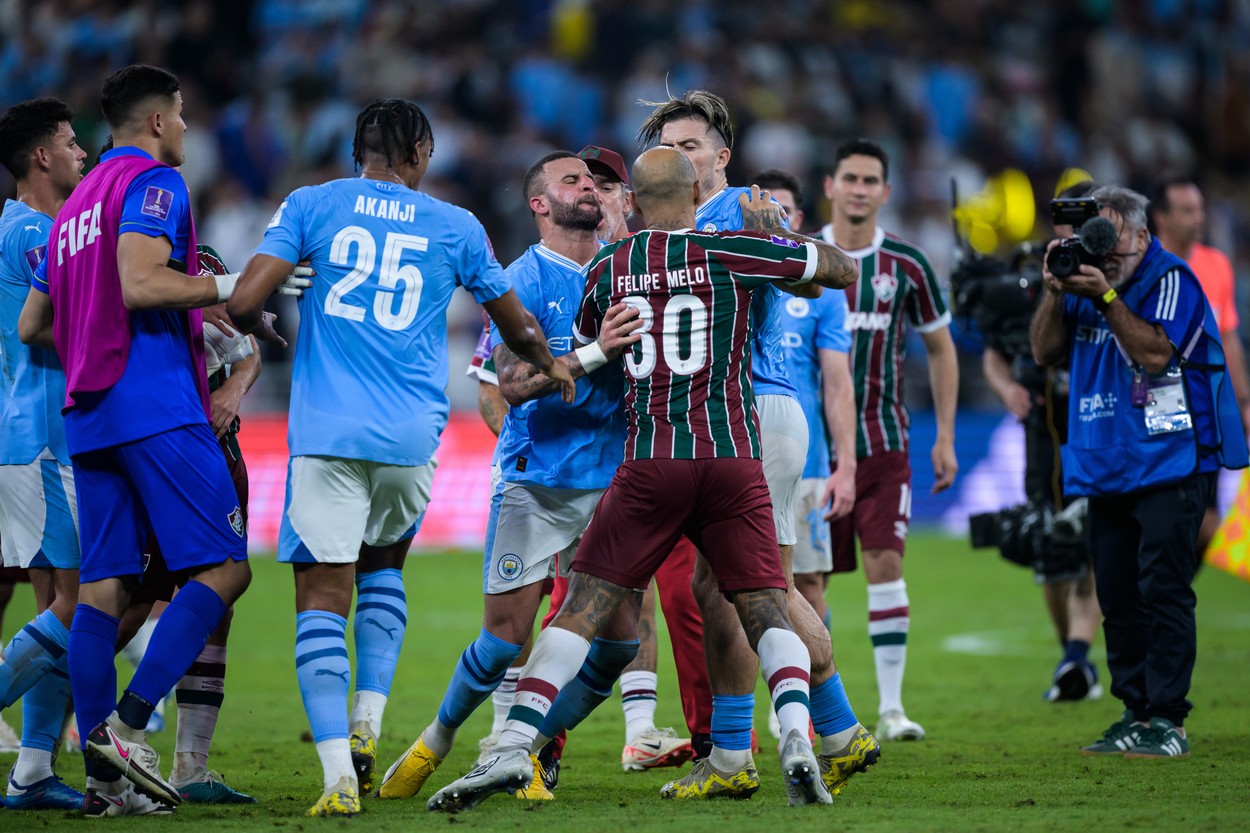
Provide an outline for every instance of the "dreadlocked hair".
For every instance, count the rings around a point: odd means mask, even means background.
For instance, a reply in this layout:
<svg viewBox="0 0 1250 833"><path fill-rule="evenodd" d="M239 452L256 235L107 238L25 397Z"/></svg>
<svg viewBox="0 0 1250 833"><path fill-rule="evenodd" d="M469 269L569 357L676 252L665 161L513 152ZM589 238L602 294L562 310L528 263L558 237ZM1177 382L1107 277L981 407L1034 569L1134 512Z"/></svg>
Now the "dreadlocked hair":
<svg viewBox="0 0 1250 833"><path fill-rule="evenodd" d="M353 141L353 158L356 166L363 166L366 155L376 155L385 159L388 166L415 160L415 146L422 142L430 141L432 154L433 134L428 119L420 107L411 102L394 98L375 100L364 108L358 116Z"/></svg>
<svg viewBox="0 0 1250 833"><path fill-rule="evenodd" d="M672 98L664 102L640 101L641 104L656 108L641 126L638 135L643 144L649 145L657 142L665 125L670 122L690 118L701 120L719 137L723 146L732 149L734 140L733 127L727 104L723 98L711 92L696 89L687 91L681 98Z"/></svg>

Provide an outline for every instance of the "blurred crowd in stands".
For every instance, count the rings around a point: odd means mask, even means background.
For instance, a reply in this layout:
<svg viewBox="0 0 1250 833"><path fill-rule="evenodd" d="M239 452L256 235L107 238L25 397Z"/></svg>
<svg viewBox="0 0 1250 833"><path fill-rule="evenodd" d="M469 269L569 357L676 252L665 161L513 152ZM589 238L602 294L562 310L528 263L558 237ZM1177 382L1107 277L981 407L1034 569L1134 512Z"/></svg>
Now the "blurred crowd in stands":
<svg viewBox="0 0 1250 833"><path fill-rule="evenodd" d="M435 133L435 154L423 189L474 210L487 228L505 265L533 241L533 225L518 188L525 169L550 148L593 143L615 148L629 160L640 150L634 134L649 109L638 103L701 86L726 97L738 122L729 183L738 184L763 167L781 167L801 175L811 228L827 216L820 185L833 147L848 136L870 136L891 151L893 194L884 223L928 250L941 275L950 259L949 182L953 175L968 194L1008 167L1027 173L1039 207L1038 236L1046 232L1044 208L1062 171L1072 166L1146 192L1166 172L1195 175L1207 196L1210 242L1231 254L1240 275L1250 274L1250 0L768 0L374 0L0 0L0 108L43 93L66 98L80 113L74 127L91 157L105 138L98 110L98 87L109 71L133 61L164 65L182 78L188 134L185 176L197 205L199 237L217 248L232 268L242 268L278 201L294 187L352 173L350 141L360 105L384 95L411 98L428 111ZM453 309L452 339L467 351L480 325L468 300Z"/></svg>

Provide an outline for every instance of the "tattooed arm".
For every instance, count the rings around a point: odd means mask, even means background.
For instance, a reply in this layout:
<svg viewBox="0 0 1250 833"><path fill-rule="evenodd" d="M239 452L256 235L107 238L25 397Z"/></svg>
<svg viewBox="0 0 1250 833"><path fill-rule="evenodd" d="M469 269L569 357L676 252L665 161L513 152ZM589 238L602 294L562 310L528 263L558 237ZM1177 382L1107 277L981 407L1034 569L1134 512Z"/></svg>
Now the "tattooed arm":
<svg viewBox="0 0 1250 833"><path fill-rule="evenodd" d="M508 404L515 407L527 401L545 396L560 389L560 384L517 356L503 343L494 348L493 356L499 380L499 388ZM634 332L642 325L637 309L623 304L617 304L607 310L597 343L609 360L618 359L625 350L641 337ZM578 355L575 351L556 358L556 363L562 364L574 380L587 375Z"/></svg>
<svg viewBox="0 0 1250 833"><path fill-rule="evenodd" d="M858 280L858 266L855 260L846 255L842 250L820 239L809 237L786 229L783 222L783 211L780 205L774 202L768 191L760 191L757 186L752 186L751 191L740 195L739 200L743 215L743 230L759 232L804 243L813 243L817 257L816 271L810 283L794 287L779 283L782 289L806 297L813 297L820 292L811 293L811 285L832 288L845 288Z"/></svg>
<svg viewBox="0 0 1250 833"><path fill-rule="evenodd" d="M479 412L487 426L497 438L501 432L503 422L509 410L509 406L502 394L498 386L484 381L479 381L478 401Z"/></svg>

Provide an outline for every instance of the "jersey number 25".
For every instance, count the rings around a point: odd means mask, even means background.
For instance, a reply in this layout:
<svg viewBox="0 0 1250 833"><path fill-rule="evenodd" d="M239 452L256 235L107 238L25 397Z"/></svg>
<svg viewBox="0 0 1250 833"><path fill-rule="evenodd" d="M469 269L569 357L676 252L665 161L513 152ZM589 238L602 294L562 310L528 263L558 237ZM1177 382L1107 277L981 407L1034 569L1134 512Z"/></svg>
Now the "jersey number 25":
<svg viewBox="0 0 1250 833"><path fill-rule="evenodd" d="M391 232L386 235L378 281L379 287L375 293L372 307L374 316L382 327L395 331L404 330L412 324L417 314L423 281L421 270L415 265L401 262L406 251L426 252L429 238ZM337 233L331 244L330 261L336 265L352 267L348 274L333 285L326 296L324 307L326 314L360 322L364 321L367 311L365 307L347 302L343 298L374 274L377 257L377 242L370 232L358 226L347 226ZM395 296L399 295L398 310Z"/></svg>

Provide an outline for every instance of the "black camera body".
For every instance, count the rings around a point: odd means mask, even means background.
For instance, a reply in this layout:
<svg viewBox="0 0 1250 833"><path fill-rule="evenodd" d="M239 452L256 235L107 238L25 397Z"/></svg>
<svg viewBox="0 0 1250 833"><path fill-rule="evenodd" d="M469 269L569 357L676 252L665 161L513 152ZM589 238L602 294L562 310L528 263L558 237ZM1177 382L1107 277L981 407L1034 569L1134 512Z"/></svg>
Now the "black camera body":
<svg viewBox="0 0 1250 833"><path fill-rule="evenodd" d="M1114 247L1118 234L1110 221L1099 216L1099 211L1096 201L1090 198L1066 198L1051 200L1052 221L1055 226L1066 225L1079 230L1078 234L1060 240L1046 255L1046 267L1055 278L1064 279L1078 273L1082 265L1089 265L1102 270L1107 255Z"/></svg>
<svg viewBox="0 0 1250 833"><path fill-rule="evenodd" d="M952 293L954 310L963 319L972 321L987 342L1001 349L1011 358L1029 353L1028 335L1030 322L1042 289L1042 274L1036 250L1027 243L1018 249L1009 261L975 254L960 261L951 274Z"/></svg>
<svg viewBox="0 0 1250 833"><path fill-rule="evenodd" d="M1089 561L1085 540L1086 501L1080 500L1056 514L1048 504L1037 502L1020 504L994 512L969 517L971 543L974 548L997 548L1005 560L1032 569L1044 579L1053 581L1072 578L1080 575Z"/></svg>

